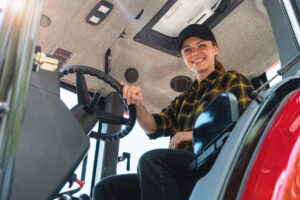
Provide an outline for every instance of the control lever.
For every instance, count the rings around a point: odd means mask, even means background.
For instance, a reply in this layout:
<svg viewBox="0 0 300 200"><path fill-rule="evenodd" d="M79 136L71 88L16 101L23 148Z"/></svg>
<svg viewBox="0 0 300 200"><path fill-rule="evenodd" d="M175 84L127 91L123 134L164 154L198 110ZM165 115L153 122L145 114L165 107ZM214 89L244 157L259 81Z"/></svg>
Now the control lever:
<svg viewBox="0 0 300 200"><path fill-rule="evenodd" d="M122 156L119 156L118 158L118 162L125 161L123 160L127 159L127 163L126 170L129 171L130 171L130 158L131 154L127 152L123 152Z"/></svg>
<svg viewBox="0 0 300 200"><path fill-rule="evenodd" d="M98 91L96 91L93 96L87 108L87 111L90 113L92 113L94 108L98 103L101 97L101 93Z"/></svg>
<svg viewBox="0 0 300 200"><path fill-rule="evenodd" d="M81 187L79 188L83 188L83 187L85 183L85 182L78 179L77 180L77 175L73 173L71 176L69 182L68 180L69 184L69 188L71 188L72 187L74 182L75 182Z"/></svg>

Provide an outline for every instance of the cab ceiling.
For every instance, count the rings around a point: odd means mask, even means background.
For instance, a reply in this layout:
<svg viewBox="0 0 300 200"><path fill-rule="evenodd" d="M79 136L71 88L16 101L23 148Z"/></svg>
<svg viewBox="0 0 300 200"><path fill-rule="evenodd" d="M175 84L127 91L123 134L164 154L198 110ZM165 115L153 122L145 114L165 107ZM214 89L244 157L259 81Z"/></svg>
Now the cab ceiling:
<svg viewBox="0 0 300 200"><path fill-rule="evenodd" d="M85 22L86 16L100 0L46 0L43 13L50 18L51 22L50 26L46 27L40 27L37 44L41 46L44 52L52 54L56 47L61 47L75 54L67 65L85 65L104 71L105 55L108 48L111 48L112 55L110 75L119 81L125 81L124 74L127 69L132 67L136 68L139 74L139 79L133 84L141 86L143 93L143 98L150 111L156 112L168 104L178 93L172 90L170 86L170 81L175 77L181 75L189 76L194 80L194 75L186 68L181 58L176 57L154 49L150 47L134 41L133 38L151 19L168 0L108 0L115 6L107 18L97 26L93 26ZM217 39L220 49L219 60L223 63L227 70L236 70L244 74L250 79L262 73L279 59L276 46L269 21L265 10L260 0L244 0L235 10L213 29ZM102 83L92 78L87 78L90 90L100 90L104 93L111 92ZM64 81L74 85L74 77L69 75ZM143 8L144 10L142 17L138 20L134 19ZM124 32L123 38L119 36Z"/></svg>

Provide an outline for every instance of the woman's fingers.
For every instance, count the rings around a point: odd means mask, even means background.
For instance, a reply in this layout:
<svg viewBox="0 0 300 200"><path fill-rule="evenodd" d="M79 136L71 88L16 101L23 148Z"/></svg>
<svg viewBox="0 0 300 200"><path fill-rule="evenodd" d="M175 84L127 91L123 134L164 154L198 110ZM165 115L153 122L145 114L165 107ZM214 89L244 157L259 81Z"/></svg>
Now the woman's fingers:
<svg viewBox="0 0 300 200"><path fill-rule="evenodd" d="M127 94L127 100L129 104L134 104L138 103L139 104L141 100L141 91L140 87L136 86L132 86L128 89Z"/></svg>
<svg viewBox="0 0 300 200"><path fill-rule="evenodd" d="M127 93L129 86L123 82L120 82L120 85L123 86L123 96L126 100L127 96Z"/></svg>
<svg viewBox="0 0 300 200"><path fill-rule="evenodd" d="M173 136L169 143L169 149L176 149L178 145L177 143L177 139L176 135L174 136Z"/></svg>
<svg viewBox="0 0 300 200"><path fill-rule="evenodd" d="M169 147L169 149L177 149L178 147L178 146L177 142L170 142Z"/></svg>
<svg viewBox="0 0 300 200"><path fill-rule="evenodd" d="M123 82L121 82L120 85L123 86L123 95L124 99L128 99L127 100L128 105L133 104L139 103L137 104L139 104L142 99L141 88L137 86L129 86Z"/></svg>
<svg viewBox="0 0 300 200"><path fill-rule="evenodd" d="M172 149L178 149L178 147L185 144L189 144L192 143L193 135L192 131L188 131L186 132L177 132L171 139L169 144L169 148Z"/></svg>
<svg viewBox="0 0 300 200"><path fill-rule="evenodd" d="M140 87L134 86L130 89L132 89L131 96L131 103L134 104L138 102L139 104L141 97L141 91Z"/></svg>
<svg viewBox="0 0 300 200"><path fill-rule="evenodd" d="M134 94L134 86L132 86L128 88L127 93L127 102L129 105L132 104L132 97Z"/></svg>

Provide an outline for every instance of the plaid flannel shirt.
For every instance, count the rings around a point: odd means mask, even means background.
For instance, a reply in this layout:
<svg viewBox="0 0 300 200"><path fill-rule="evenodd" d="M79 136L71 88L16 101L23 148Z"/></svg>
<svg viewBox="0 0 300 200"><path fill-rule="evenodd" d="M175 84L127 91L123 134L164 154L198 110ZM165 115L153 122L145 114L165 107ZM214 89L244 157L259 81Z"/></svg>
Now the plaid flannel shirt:
<svg viewBox="0 0 300 200"><path fill-rule="evenodd" d="M236 97L238 101L239 112L240 116L250 103L252 98L250 98L253 88L248 79L241 74L235 71L230 71L223 73L219 71L215 70L205 79L201 81L199 90L197 90L197 80L193 82L192 86L190 90L180 95L173 100L168 107L164 108L160 113L153 114L157 127L157 132L148 136L152 139L162 136L173 136L176 132L191 131L193 130L193 127L198 115L202 112L206 105L207 105L221 92L227 91L233 93ZM192 150L192 144L178 147L183 150Z"/></svg>

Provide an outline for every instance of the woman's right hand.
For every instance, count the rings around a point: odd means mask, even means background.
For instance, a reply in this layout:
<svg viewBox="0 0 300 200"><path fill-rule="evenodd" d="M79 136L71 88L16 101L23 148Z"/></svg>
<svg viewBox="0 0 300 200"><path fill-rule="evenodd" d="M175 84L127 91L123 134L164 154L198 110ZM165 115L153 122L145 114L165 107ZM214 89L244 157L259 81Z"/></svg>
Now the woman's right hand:
<svg viewBox="0 0 300 200"><path fill-rule="evenodd" d="M128 105L132 104L136 104L136 109L137 119L140 125L145 131L148 134L152 134L156 132L157 128L155 120L153 116L149 113L147 109L143 103L142 96L142 92L140 87L136 86L130 86L126 84L123 82L121 82L120 85L123 86L123 98L128 100L127 101Z"/></svg>
<svg viewBox="0 0 300 200"><path fill-rule="evenodd" d="M133 104L135 104L137 106L141 105L143 103L142 100L142 92L140 87L136 86L130 86L124 83L125 82L120 82L120 85L123 86L123 98L128 100L127 101L128 105Z"/></svg>

